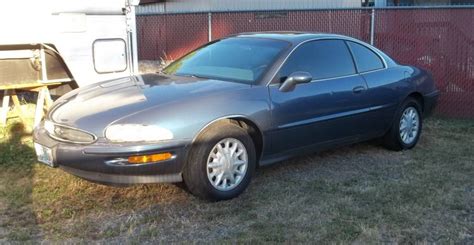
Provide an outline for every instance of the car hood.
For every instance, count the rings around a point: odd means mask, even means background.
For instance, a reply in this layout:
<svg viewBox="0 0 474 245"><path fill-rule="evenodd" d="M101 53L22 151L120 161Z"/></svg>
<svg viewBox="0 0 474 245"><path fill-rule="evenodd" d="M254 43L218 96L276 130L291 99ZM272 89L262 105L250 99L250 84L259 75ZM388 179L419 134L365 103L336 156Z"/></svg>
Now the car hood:
<svg viewBox="0 0 474 245"><path fill-rule="evenodd" d="M49 116L54 122L82 129L100 135L108 125L125 117L157 107L175 104L178 102L193 99L204 96L211 96L216 93L247 88L251 86L243 83L224 81L212 79L206 79L190 77L173 76L158 74L146 74L102 82L94 85L78 89L60 98L53 106Z"/></svg>

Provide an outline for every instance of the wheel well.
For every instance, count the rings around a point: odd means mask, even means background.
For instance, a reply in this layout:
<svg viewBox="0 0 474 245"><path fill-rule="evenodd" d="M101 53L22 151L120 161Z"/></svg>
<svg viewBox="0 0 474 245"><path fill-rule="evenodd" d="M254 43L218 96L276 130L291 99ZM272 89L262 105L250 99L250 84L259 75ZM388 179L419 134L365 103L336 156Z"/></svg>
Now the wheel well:
<svg viewBox="0 0 474 245"><path fill-rule="evenodd" d="M417 92L414 92L410 94L407 96L415 99L420 103L420 104L422 112L424 111L424 99L421 93Z"/></svg>
<svg viewBox="0 0 474 245"><path fill-rule="evenodd" d="M242 117L235 117L233 118L224 118L213 122L205 127L206 128L219 123L231 123L240 127L246 130L251 138L255 146L256 155L258 160L260 159L262 154L263 148L263 135L262 133L256 124L250 120Z"/></svg>
<svg viewBox="0 0 474 245"><path fill-rule="evenodd" d="M255 146L255 148L258 161L259 160L261 156L263 149L263 134L255 123L248 119L240 117L235 118L222 119L224 120L228 120L229 122L239 126L248 131L249 135L252 139Z"/></svg>

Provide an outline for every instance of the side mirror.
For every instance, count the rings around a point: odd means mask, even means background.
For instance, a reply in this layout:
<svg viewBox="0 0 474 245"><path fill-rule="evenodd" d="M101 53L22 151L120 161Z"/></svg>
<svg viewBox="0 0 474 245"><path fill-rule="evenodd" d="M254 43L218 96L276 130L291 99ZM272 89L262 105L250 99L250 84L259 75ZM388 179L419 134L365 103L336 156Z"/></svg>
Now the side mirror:
<svg viewBox="0 0 474 245"><path fill-rule="evenodd" d="M293 91L295 87L297 84L308 83L312 81L312 77L310 73L306 72L294 72L283 82L279 89L282 92L286 92Z"/></svg>

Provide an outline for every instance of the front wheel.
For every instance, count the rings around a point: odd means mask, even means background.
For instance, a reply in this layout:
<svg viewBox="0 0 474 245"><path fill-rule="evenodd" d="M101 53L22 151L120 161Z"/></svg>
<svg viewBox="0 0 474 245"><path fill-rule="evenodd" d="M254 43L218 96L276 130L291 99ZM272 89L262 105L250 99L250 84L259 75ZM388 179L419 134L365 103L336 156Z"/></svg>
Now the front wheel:
<svg viewBox="0 0 474 245"><path fill-rule="evenodd" d="M255 148L252 140L246 130L232 123L223 122L212 126L207 129L197 138L192 147L186 164L183 173L184 181L190 192L199 197L211 200L224 200L233 198L239 195L246 189L255 170L256 162L256 157Z"/></svg>
<svg viewBox="0 0 474 245"><path fill-rule="evenodd" d="M403 102L396 116L391 128L384 138L384 144L387 148L398 151L413 148L417 143L421 134L422 128L423 120L421 112L421 107L418 101L413 98L409 98Z"/></svg>

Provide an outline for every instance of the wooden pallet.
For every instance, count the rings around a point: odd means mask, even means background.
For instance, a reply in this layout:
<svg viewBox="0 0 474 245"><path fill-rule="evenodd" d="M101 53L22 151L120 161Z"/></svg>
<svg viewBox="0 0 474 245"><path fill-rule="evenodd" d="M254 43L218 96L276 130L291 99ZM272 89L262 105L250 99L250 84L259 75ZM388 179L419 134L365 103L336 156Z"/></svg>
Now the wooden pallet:
<svg viewBox="0 0 474 245"><path fill-rule="evenodd" d="M17 91L22 91L37 92L38 94L36 105L34 120L34 127L36 127L41 121L44 115L44 110L49 108L51 106L52 102L51 96L48 87L60 85L60 83L44 83L34 82L32 83L27 83L4 85L0 85L0 92L3 92L2 106L0 110L0 126L6 126L7 119L7 115L9 110L10 102L10 98L13 102L14 106L19 108L20 112L20 117L24 122L27 117L27 113L22 108L19 100L17 95Z"/></svg>

